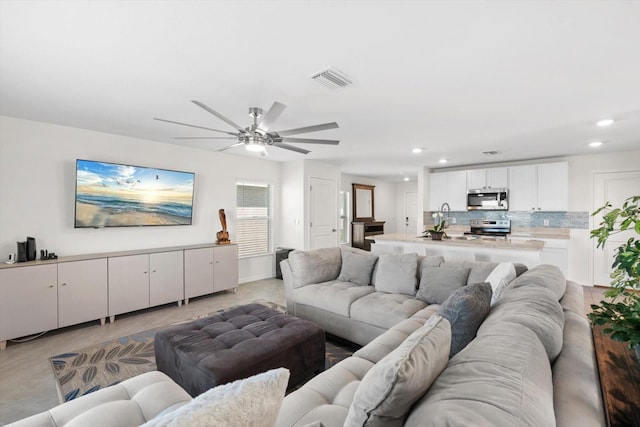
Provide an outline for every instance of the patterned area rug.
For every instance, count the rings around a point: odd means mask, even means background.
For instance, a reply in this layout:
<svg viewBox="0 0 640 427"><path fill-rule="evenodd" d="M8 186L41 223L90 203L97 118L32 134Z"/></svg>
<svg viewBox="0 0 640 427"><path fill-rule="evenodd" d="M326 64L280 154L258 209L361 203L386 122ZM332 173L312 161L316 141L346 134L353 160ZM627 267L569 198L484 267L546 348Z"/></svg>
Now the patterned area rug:
<svg viewBox="0 0 640 427"><path fill-rule="evenodd" d="M138 333L51 357L50 361L64 401L68 401L143 373L155 370L154 337L156 332L165 328L165 326L144 331ZM342 360L350 356L359 346L329 336L326 345L325 365L327 369ZM273 308L284 311L283 307L262 301L255 301ZM226 310L219 311L198 316L185 322L219 313Z"/></svg>

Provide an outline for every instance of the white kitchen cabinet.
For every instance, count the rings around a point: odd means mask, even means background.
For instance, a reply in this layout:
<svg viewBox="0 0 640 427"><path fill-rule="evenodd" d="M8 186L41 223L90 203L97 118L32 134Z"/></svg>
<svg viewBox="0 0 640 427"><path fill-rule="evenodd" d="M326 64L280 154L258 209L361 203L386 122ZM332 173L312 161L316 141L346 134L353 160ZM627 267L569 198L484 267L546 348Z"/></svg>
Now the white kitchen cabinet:
<svg viewBox="0 0 640 427"><path fill-rule="evenodd" d="M508 188L508 172L509 168L505 167L500 167L498 168L476 169L467 171L467 189L501 188Z"/></svg>
<svg viewBox="0 0 640 427"><path fill-rule="evenodd" d="M452 211L466 211L467 171L453 171L451 172L442 172L430 174L430 198L429 209L432 211L439 211L443 203L447 202Z"/></svg>
<svg viewBox="0 0 640 427"><path fill-rule="evenodd" d="M149 281L149 302L150 306L155 306L177 301L179 306L184 298L184 276L183 251L174 251L170 252L154 253L149 255L149 268L150 272Z"/></svg>
<svg viewBox="0 0 640 427"><path fill-rule="evenodd" d="M442 172L440 173L434 173L430 174L430 194L429 211L438 211L443 203L447 200L448 192L448 172Z"/></svg>
<svg viewBox="0 0 640 427"><path fill-rule="evenodd" d="M113 323L116 315L133 311L149 307L149 254L142 254L108 258L108 263L109 285L109 315Z"/></svg>
<svg viewBox="0 0 640 427"><path fill-rule="evenodd" d="M537 182L538 210L545 211L568 211L568 162L555 162L553 163L546 163L537 165L538 169L537 174Z"/></svg>
<svg viewBox="0 0 640 427"><path fill-rule="evenodd" d="M531 211L536 210L537 204L537 165L523 165L521 166L511 166L509 172L509 211Z"/></svg>
<svg viewBox="0 0 640 427"><path fill-rule="evenodd" d="M57 270L58 302L58 327L64 327L98 319L103 323L108 314L107 258L60 263Z"/></svg>
<svg viewBox="0 0 640 427"><path fill-rule="evenodd" d="M238 249L236 245L228 245L215 247L213 251L214 267L214 292L235 288L238 286Z"/></svg>
<svg viewBox="0 0 640 427"><path fill-rule="evenodd" d="M4 349L7 340L58 328L57 291L57 265L52 264L48 265L42 265L18 267L0 270L0 349Z"/></svg>
<svg viewBox="0 0 640 427"><path fill-rule="evenodd" d="M568 162L555 162L533 165L516 166L510 167L509 186L509 210L514 211L568 211Z"/></svg>

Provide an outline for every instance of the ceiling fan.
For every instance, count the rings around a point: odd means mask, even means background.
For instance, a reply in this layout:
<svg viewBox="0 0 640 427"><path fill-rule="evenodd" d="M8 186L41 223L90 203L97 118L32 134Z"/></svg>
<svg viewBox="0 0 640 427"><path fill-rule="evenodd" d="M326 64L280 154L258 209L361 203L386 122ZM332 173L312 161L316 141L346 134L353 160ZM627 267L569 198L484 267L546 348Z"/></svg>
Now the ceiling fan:
<svg viewBox="0 0 640 427"><path fill-rule="evenodd" d="M287 143L301 143L316 144L339 145L339 140L304 138L290 137L294 135L331 129L340 127L336 122L327 123L280 131L271 131L273 124L287 106L276 101L264 115L262 108L254 107L249 107L249 116L253 118L253 124L245 129L203 103L195 100L191 102L235 128L236 132L231 132L180 122L158 118L153 119L160 121L227 134L229 136L213 137L174 137L174 139L189 140L206 139L233 140L237 142L216 151L222 151L244 144L247 150L261 153L266 156L266 146L271 146L306 154L311 151L291 145Z"/></svg>

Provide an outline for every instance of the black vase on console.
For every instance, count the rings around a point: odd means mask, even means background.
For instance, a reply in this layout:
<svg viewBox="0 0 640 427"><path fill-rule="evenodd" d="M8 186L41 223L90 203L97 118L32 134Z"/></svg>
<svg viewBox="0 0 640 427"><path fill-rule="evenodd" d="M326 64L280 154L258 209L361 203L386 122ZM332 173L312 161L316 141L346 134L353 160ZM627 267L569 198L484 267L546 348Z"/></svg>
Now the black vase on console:
<svg viewBox="0 0 640 427"><path fill-rule="evenodd" d="M36 254L37 252L36 247L36 243L35 238L29 237L27 237L26 246L26 257L27 261L32 261L36 260Z"/></svg>
<svg viewBox="0 0 640 427"><path fill-rule="evenodd" d="M16 262L20 263L21 262L25 262L27 259L27 242L17 242L17 247Z"/></svg>

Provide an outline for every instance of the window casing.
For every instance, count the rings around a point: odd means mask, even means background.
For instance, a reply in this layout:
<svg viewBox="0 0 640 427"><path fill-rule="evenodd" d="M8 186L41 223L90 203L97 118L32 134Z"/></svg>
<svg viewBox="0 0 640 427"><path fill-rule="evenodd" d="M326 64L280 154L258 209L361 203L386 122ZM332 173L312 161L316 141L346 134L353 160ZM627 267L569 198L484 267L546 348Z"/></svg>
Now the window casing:
<svg viewBox="0 0 640 427"><path fill-rule="evenodd" d="M248 183L239 182L236 186L237 196L237 205L236 242L238 245L238 257L244 257L268 254L272 252L272 228L273 230L272 207L273 193L272 186L268 184Z"/></svg>
<svg viewBox="0 0 640 427"><path fill-rule="evenodd" d="M349 243L349 229L350 231L349 222L349 204L349 191L340 191L339 208L339 243L344 244Z"/></svg>

